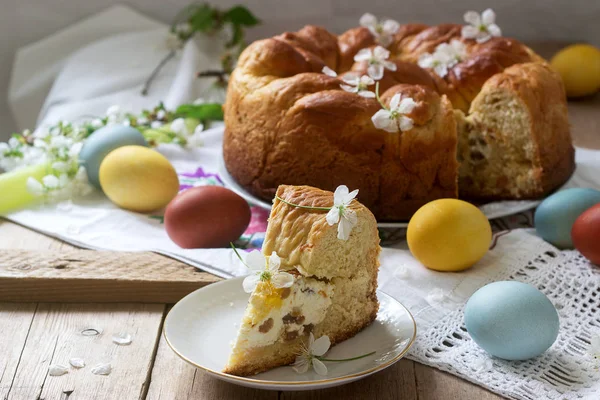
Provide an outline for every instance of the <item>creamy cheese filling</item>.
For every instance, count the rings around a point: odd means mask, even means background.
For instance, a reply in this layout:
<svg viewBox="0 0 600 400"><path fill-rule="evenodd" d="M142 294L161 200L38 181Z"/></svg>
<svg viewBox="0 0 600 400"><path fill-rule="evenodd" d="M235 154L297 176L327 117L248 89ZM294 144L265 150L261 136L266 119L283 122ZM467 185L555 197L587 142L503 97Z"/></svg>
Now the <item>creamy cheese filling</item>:
<svg viewBox="0 0 600 400"><path fill-rule="evenodd" d="M323 321L330 305L334 290L333 284L306 277L298 277L289 289L275 289L270 285L261 283L250 298L249 305L238 334L234 348L234 353L243 352L248 349L267 346L279 341L291 341L300 336L308 333L317 324Z"/></svg>

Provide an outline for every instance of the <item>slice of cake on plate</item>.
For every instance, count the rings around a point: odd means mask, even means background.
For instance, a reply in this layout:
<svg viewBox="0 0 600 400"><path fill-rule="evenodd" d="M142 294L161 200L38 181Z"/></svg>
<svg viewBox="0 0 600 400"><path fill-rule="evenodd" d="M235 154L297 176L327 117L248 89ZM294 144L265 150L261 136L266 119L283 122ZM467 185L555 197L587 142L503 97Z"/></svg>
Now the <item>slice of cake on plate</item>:
<svg viewBox="0 0 600 400"><path fill-rule="evenodd" d="M336 189L335 204L333 193L307 186L279 186L271 213L262 252L267 257L265 270L244 282L254 288L224 373L242 376L255 374L277 367L293 363L302 346L307 344L310 332L317 338L327 335L333 344L348 339L370 324L375 319L379 306L376 295L380 247L376 221L372 213L355 199L356 192L348 193L346 186ZM254 262L264 256L250 253L248 257Z"/></svg>

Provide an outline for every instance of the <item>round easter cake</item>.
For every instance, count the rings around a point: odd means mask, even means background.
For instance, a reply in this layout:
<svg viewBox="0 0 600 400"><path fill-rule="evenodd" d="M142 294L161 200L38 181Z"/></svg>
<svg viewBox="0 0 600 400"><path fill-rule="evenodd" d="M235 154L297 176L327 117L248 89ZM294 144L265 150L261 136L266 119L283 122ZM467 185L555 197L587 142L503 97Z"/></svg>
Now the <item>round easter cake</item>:
<svg viewBox="0 0 600 400"><path fill-rule="evenodd" d="M543 59L518 40L502 37L491 10L487 10L481 16L471 12L464 15L468 25L445 24L434 26L419 24L400 25L393 20L379 21L369 13L361 18L361 26L337 36L316 25L255 42L244 50L230 78L224 111L225 127L223 154L226 167L235 180L255 196L271 200L280 184L309 185L332 191L341 184L359 190L360 201L370 209L379 221L407 220L423 204L438 198L463 198L475 201L540 198L563 184L574 171L574 151L570 136L565 91L559 75Z"/></svg>

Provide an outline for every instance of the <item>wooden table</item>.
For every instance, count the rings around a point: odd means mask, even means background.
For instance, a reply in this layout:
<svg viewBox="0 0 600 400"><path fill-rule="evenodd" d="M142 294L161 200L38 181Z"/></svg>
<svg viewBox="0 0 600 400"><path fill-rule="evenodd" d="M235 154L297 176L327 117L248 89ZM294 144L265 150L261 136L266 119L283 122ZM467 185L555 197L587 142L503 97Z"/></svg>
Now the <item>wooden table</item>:
<svg viewBox="0 0 600 400"><path fill-rule="evenodd" d="M0 399L21 400L118 400L141 399L153 400L194 399L338 399L413 399L428 400L449 398L487 400L502 398L477 386L435 369L404 359L386 370L358 382L327 390L306 392L278 392L247 389L220 381L180 360L168 347L161 334L163 321L169 308L168 304L125 304L0 303ZM592 99L570 104L574 138L578 146L600 149L600 95ZM70 250L72 246L0 219L0 249L50 249L60 251ZM58 378L47 375L49 365L55 363L67 364L70 357L83 357L89 366L81 370L70 370L69 374ZM116 346L111 341L112 334L125 331L133 335L133 343L129 346ZM108 377L90 374L91 367L100 362L111 362L114 370ZM94 329L101 333L94 336L87 336L81 333L87 329Z"/></svg>

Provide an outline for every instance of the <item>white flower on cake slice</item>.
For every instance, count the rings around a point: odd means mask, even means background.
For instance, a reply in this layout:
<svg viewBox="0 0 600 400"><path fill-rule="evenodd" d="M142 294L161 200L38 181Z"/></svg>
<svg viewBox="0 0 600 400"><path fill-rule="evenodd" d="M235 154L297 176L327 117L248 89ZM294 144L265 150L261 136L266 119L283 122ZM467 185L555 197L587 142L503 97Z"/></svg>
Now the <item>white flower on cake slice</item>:
<svg viewBox="0 0 600 400"><path fill-rule="evenodd" d="M244 291L251 294L256 288L259 282L270 282L274 287L279 289L291 287L294 282L294 276L279 269L281 262L280 258L275 251L272 253L267 263L264 255L260 252L255 250L247 255L245 261L246 266L251 270L251 274L244 279L243 284Z"/></svg>
<svg viewBox="0 0 600 400"><path fill-rule="evenodd" d="M358 193L358 189L351 192L349 192L348 186L342 185L337 187L334 193L334 204L327 214L326 219L329 225L332 226L338 223L338 239L343 240L348 240L350 234L352 229L357 223L357 216L355 211L348 208L348 207Z"/></svg>
<svg viewBox="0 0 600 400"><path fill-rule="evenodd" d="M331 343L328 336L322 336L318 339L316 341L312 332L311 332L309 336L308 346L302 346L300 353L296 358L293 368L297 373L305 373L312 366L316 373L320 375L327 375L328 370L326 366L318 357L322 356L329 350Z"/></svg>

